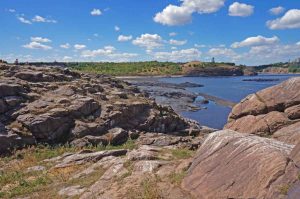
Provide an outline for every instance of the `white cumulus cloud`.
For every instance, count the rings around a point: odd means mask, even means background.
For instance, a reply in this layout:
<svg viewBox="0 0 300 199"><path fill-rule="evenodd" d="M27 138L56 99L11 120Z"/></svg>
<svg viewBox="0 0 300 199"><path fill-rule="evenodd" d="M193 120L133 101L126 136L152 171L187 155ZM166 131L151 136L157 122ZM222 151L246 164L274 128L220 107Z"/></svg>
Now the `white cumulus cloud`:
<svg viewBox="0 0 300 199"><path fill-rule="evenodd" d="M163 45L163 41L160 35L156 34L151 34L145 33L147 34L142 34L141 36L136 38L136 39L132 41L133 45L139 46L142 47L149 49L153 49L159 47L161 47Z"/></svg>
<svg viewBox="0 0 300 199"><path fill-rule="evenodd" d="M260 35L259 35L255 37L250 37L240 42L236 42L231 45L232 48L238 48L250 46L256 46L265 45L274 44L280 41L280 40L277 36L269 37L271 38L264 37Z"/></svg>
<svg viewBox="0 0 300 199"><path fill-rule="evenodd" d="M175 36L178 34L175 32L170 32L169 35L170 37Z"/></svg>
<svg viewBox="0 0 300 199"><path fill-rule="evenodd" d="M115 26L114 28L116 32L120 31L120 27L119 26Z"/></svg>
<svg viewBox="0 0 300 199"><path fill-rule="evenodd" d="M208 54L212 56L220 56L233 57L237 55L232 49L224 48L213 48L209 50Z"/></svg>
<svg viewBox="0 0 300 199"><path fill-rule="evenodd" d="M182 7L186 7L190 9L194 12L197 12L201 14L204 13L213 13L217 11L222 7L224 6L224 4L225 0L180 0L183 1L182 6Z"/></svg>
<svg viewBox="0 0 300 199"><path fill-rule="evenodd" d="M187 43L187 40L176 40L172 39L168 42L172 45L183 45Z"/></svg>
<svg viewBox="0 0 300 199"><path fill-rule="evenodd" d="M164 25L174 26L175 25L183 25L191 22L192 18L192 11L185 7L176 6L174 5L168 5L163 11L156 14L154 18L154 21L158 23L160 23Z"/></svg>
<svg viewBox="0 0 300 199"><path fill-rule="evenodd" d="M149 53L154 57L154 59L162 61L166 61L183 62L188 61L199 60L201 56L202 52L197 49L193 48L189 48L191 49L176 50L169 52L153 52Z"/></svg>
<svg viewBox="0 0 300 199"><path fill-rule="evenodd" d="M52 47L38 42L33 41L28 44L22 46L25 48L30 49L37 49L48 50L52 49Z"/></svg>
<svg viewBox="0 0 300 199"><path fill-rule="evenodd" d="M246 17L252 15L254 11L254 6L242 3L236 2L233 3L233 4L229 6L229 15L231 16Z"/></svg>
<svg viewBox="0 0 300 199"><path fill-rule="evenodd" d="M28 24L32 24L32 22L30 20L26 19L23 17L17 17L18 20L23 23Z"/></svg>
<svg viewBox="0 0 300 199"><path fill-rule="evenodd" d="M81 56L84 57L91 57L102 56L106 56L113 53L116 49L112 46L106 46L102 49L92 50L88 50L82 51L82 52Z"/></svg>
<svg viewBox="0 0 300 199"><path fill-rule="evenodd" d="M47 38L37 37L31 37L31 41L36 42L44 43L53 42L51 40Z"/></svg>
<svg viewBox="0 0 300 199"><path fill-rule="evenodd" d="M129 41L132 40L132 35L127 35L129 36L123 35L119 35L118 37L118 41L121 42Z"/></svg>
<svg viewBox="0 0 300 199"><path fill-rule="evenodd" d="M199 44L194 44L194 47L199 48L205 48L206 46L207 45Z"/></svg>
<svg viewBox="0 0 300 199"><path fill-rule="evenodd" d="M46 23L57 23L57 21L52 19L48 19L44 17L37 15L32 19L33 22Z"/></svg>
<svg viewBox="0 0 300 199"><path fill-rule="evenodd" d="M160 12L156 13L156 14L153 19L155 22L160 23L164 25L174 26L177 25L183 25L191 22L192 20L192 14L196 12L200 14L206 14L215 12L219 10L224 4L225 0L181 0L181 3L182 2L180 6L173 5L171 4L166 7Z"/></svg>
<svg viewBox="0 0 300 199"><path fill-rule="evenodd" d="M272 8L268 11L273 15L278 15L284 12L285 10L285 8L281 6L279 6L277 7Z"/></svg>
<svg viewBox="0 0 300 199"><path fill-rule="evenodd" d="M70 44L68 43L64 43L66 44L61 44L60 47L65 49L69 49L70 48Z"/></svg>
<svg viewBox="0 0 300 199"><path fill-rule="evenodd" d="M74 47L76 50L81 50L87 47L85 46L87 45L79 44L75 44Z"/></svg>
<svg viewBox="0 0 300 199"><path fill-rule="evenodd" d="M95 8L89 13L93 16L98 16L102 14L101 10L99 9L95 9Z"/></svg>
<svg viewBox="0 0 300 199"><path fill-rule="evenodd" d="M293 29L300 28L300 9L292 9L288 11L287 11L283 17L275 19L276 20L270 20L266 23L269 28L274 30L275 29Z"/></svg>
<svg viewBox="0 0 300 199"><path fill-rule="evenodd" d="M99 58L103 61L113 61L115 62L126 61L130 60L135 57L139 55L135 53L118 53L115 47L111 46L106 46L101 49L91 50L85 50L81 52L81 57L85 58L89 58L92 59L97 58L98 61L99 59Z"/></svg>
<svg viewBox="0 0 300 199"><path fill-rule="evenodd" d="M251 61L256 60L262 60L265 62L273 63L275 62L279 62L284 60L293 59L299 57L300 47L299 45L281 45L277 44L279 45L269 46L257 46L251 47L250 51L245 55L245 59L250 59Z"/></svg>
<svg viewBox="0 0 300 199"><path fill-rule="evenodd" d="M8 9L9 12L14 13L17 11L14 9Z"/></svg>

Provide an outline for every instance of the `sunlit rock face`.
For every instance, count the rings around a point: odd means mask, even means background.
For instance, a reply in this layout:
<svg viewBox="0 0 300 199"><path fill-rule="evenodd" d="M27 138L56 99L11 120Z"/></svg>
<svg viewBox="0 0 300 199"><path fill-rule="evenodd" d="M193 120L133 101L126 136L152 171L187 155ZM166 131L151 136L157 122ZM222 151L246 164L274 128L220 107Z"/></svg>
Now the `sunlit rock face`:
<svg viewBox="0 0 300 199"><path fill-rule="evenodd" d="M228 121L224 129L229 129L244 133L248 133L267 136L271 136L282 141L293 144L300 142L300 131L295 129L299 129L300 121L300 76L295 78L292 78L280 84L260 91L254 94L249 95L233 108L229 116Z"/></svg>
<svg viewBox="0 0 300 199"><path fill-rule="evenodd" d="M291 186L298 180L299 164L299 153L295 152L291 153L294 146L271 139L255 136L250 134L240 133L229 130L224 130L210 134L206 139L199 149L190 168L187 175L183 181L182 186L193 195L197 198L284 198L286 193L282 192L281 187Z"/></svg>

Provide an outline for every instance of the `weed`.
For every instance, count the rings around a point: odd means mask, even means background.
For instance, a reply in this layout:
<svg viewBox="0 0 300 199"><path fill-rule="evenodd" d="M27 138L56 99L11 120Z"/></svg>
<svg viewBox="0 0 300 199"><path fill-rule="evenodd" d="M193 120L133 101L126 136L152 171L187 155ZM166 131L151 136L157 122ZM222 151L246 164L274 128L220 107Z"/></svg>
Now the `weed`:
<svg viewBox="0 0 300 199"><path fill-rule="evenodd" d="M83 177L71 179L69 182L66 183L69 185L79 185L83 187L88 187L93 184L98 180L100 179L103 174L104 174L106 170L101 167L95 169L95 171L87 175L84 175Z"/></svg>
<svg viewBox="0 0 300 199"><path fill-rule="evenodd" d="M283 185L279 187L279 192L284 195L287 195L288 191L289 191L290 185L286 184L287 185Z"/></svg>
<svg viewBox="0 0 300 199"><path fill-rule="evenodd" d="M33 193L39 190L43 187L53 182L52 181L47 175L41 175L43 176L34 177L30 178L20 177L20 179L16 179L14 180L18 180L17 185L8 191L2 192L3 197L13 197Z"/></svg>
<svg viewBox="0 0 300 199"><path fill-rule="evenodd" d="M141 183L137 190L130 189L128 192L128 194L129 198L134 199L161 199L162 197L159 189L157 184L157 180L149 177L146 177Z"/></svg>
<svg viewBox="0 0 300 199"><path fill-rule="evenodd" d="M173 157L177 159L186 159L192 157L193 153L193 151L186 149L172 149L171 152Z"/></svg>
<svg viewBox="0 0 300 199"><path fill-rule="evenodd" d="M183 172L175 173L177 172L172 172L169 176L170 182L173 184L180 185L183 179L186 175L186 171L181 171Z"/></svg>

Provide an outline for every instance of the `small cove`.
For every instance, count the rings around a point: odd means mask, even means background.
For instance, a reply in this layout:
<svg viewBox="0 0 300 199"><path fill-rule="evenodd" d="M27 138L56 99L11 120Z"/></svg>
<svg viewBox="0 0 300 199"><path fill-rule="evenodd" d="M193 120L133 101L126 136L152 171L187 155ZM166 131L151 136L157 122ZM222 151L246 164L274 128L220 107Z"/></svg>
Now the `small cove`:
<svg viewBox="0 0 300 199"><path fill-rule="evenodd" d="M250 94L254 93L258 91L266 88L280 83L292 77L300 76L300 75L284 74L260 74L260 75L251 77L247 76L223 77L182 77L160 78L159 81L163 82L180 84L181 83L187 82L204 85L204 87L186 88L189 91L196 93L204 93L213 96L219 97L219 98L237 103ZM220 129L226 124L228 115L232 109L229 107L220 105L210 100L208 104L201 105L202 109L194 112L184 111L179 113L184 117L196 120L202 125ZM259 79L273 79L277 81L242 81L249 79ZM193 103L197 104L197 100Z"/></svg>

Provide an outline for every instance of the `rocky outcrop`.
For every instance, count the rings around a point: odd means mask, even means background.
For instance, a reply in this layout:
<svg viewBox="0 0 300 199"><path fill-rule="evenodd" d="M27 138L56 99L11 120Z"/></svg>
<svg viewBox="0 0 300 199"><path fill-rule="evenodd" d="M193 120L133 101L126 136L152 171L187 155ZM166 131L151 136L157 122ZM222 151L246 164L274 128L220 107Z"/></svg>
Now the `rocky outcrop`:
<svg viewBox="0 0 300 199"><path fill-rule="evenodd" d="M210 67L195 67L184 69L182 70L186 70L184 74L186 75L184 76L243 76L244 74L243 70L241 68L233 66L212 66Z"/></svg>
<svg viewBox="0 0 300 199"><path fill-rule="evenodd" d="M297 182L300 169L299 152L296 148L292 151L294 145L291 145L271 139L263 138L248 134L244 134L228 130L224 130L210 134L206 139L199 149L189 170L187 175L183 181L182 186L196 198L284 198L290 187L294 187ZM300 196L298 192L296 199Z"/></svg>
<svg viewBox="0 0 300 199"><path fill-rule="evenodd" d="M286 143L293 144L299 143L300 137L300 122L297 122L297 123L290 125L286 127L282 128L274 133L272 136L272 138L279 140Z"/></svg>
<svg viewBox="0 0 300 199"><path fill-rule="evenodd" d="M243 71L243 74L246 76L255 76L259 74L253 69L255 68L250 67L252 68L248 67L245 67Z"/></svg>
<svg viewBox="0 0 300 199"><path fill-rule="evenodd" d="M23 138L31 138L36 143L48 143L53 144L69 142L77 146L83 146L89 144L107 144L118 145L124 143L129 137L128 131L137 132L142 131L164 133L174 133L185 130L189 133L189 129L200 130L198 125L179 116L170 108L157 105L153 100L145 98L143 93L140 93L137 88L117 79L101 75L81 74L67 70L69 69L26 66L6 65L1 65L2 70L0 84L0 128L1 132L0 143L5 136L5 142L9 142L12 138L7 136L8 133L22 143ZM7 144L0 146L2 152L9 149ZM10 147L18 146L14 144L9 144Z"/></svg>
<svg viewBox="0 0 300 199"><path fill-rule="evenodd" d="M263 69L262 73L266 73L277 74L285 74L289 73L289 69L288 68L278 67L270 67Z"/></svg>
<svg viewBox="0 0 300 199"><path fill-rule="evenodd" d="M299 133L295 130L294 126L299 126L300 118L299 110L300 100L300 77L292 78L280 84L260 91L254 94L249 95L233 108L229 116L228 122L224 128L233 130L244 133L248 133L269 136L274 136L274 138L280 138L280 140L293 144L297 144L300 140L297 138ZM288 127L293 124L293 127ZM289 139L292 135L293 138ZM284 134L288 135L290 136L285 136Z"/></svg>

